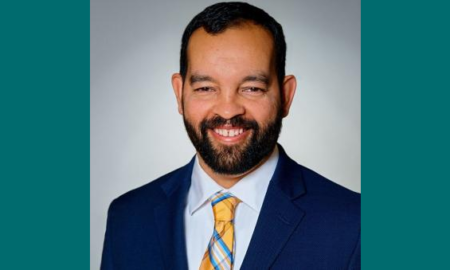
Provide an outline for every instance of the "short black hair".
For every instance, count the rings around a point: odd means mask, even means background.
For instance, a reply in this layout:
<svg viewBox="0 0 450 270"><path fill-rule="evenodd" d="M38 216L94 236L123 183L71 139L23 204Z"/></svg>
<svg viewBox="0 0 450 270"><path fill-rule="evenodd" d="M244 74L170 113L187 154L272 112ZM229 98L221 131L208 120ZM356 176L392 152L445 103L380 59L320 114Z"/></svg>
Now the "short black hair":
<svg viewBox="0 0 450 270"><path fill-rule="evenodd" d="M273 36L275 59L275 64L280 90L284 80L285 72L286 44L282 26L276 20L263 10L259 8L243 2L221 2L208 7L194 17L187 26L183 34L182 39L180 58L180 74L185 82L188 64L187 53L187 49L190 37L196 29L203 28L208 33L213 34L217 34L222 32L231 27L239 25L246 22L252 22L268 30Z"/></svg>

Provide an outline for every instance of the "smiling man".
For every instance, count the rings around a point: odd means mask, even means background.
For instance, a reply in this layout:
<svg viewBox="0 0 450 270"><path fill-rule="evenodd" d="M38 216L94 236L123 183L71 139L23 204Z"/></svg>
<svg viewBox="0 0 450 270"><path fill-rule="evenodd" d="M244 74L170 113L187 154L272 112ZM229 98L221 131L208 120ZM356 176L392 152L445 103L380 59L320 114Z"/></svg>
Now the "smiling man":
<svg viewBox="0 0 450 270"><path fill-rule="evenodd" d="M229 2L215 4L205 9L190 22L183 34L179 72L172 76L172 83L178 104L178 111L182 115L187 132L197 152L189 164L114 200L110 207L102 263L102 270L131 269L360 269L360 195L339 186L291 160L277 141L282 127L282 119L288 115L296 89L296 78L285 74L286 46L282 27L263 10L245 3Z"/></svg>

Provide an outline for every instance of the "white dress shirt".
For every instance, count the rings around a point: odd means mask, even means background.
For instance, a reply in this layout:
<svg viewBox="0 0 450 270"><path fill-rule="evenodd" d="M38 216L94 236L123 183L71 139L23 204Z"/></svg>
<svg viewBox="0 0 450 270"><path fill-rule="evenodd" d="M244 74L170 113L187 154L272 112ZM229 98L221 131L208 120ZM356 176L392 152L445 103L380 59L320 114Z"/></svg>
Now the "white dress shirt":
<svg viewBox="0 0 450 270"><path fill-rule="evenodd" d="M208 198L215 193L221 190L228 191L241 200L235 211L235 253L234 270L240 269L252 236L264 199L269 183L274 173L278 160L278 149L276 146L273 152L267 161L256 170L246 176L229 189L225 189L219 185L211 178L207 174L201 167L197 156L193 169L190 189L188 193L187 206L184 213L185 221L185 236L187 252L188 265L190 270L195 270L199 269L203 257L213 232L214 226L214 216L211 204L208 202Z"/></svg>

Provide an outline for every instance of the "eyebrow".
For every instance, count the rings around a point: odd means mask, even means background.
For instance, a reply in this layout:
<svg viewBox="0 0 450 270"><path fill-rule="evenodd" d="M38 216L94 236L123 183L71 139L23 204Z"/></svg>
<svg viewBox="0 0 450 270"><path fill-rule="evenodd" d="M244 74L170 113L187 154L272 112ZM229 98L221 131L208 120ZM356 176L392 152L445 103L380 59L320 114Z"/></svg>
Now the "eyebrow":
<svg viewBox="0 0 450 270"><path fill-rule="evenodd" d="M246 76L242 81L242 83L247 82L260 82L266 85L268 85L270 84L270 80L268 76L265 74L261 73L259 74Z"/></svg>
<svg viewBox="0 0 450 270"><path fill-rule="evenodd" d="M195 84L193 83L204 82L216 82L212 77L205 75L194 74L190 76L189 80L191 85Z"/></svg>

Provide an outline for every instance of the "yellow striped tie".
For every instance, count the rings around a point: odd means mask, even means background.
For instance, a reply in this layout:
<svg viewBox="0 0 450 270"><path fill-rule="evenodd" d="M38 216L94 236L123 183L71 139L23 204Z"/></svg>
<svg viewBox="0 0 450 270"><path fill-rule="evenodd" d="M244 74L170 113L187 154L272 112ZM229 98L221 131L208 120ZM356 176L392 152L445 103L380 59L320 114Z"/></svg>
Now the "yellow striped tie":
<svg viewBox="0 0 450 270"><path fill-rule="evenodd" d="M229 270L233 269L234 257L234 214L236 206L240 203L240 200L228 192L219 191L213 195L210 199L213 209L215 221L215 226L213 234L203 258L200 268L200 270Z"/></svg>

